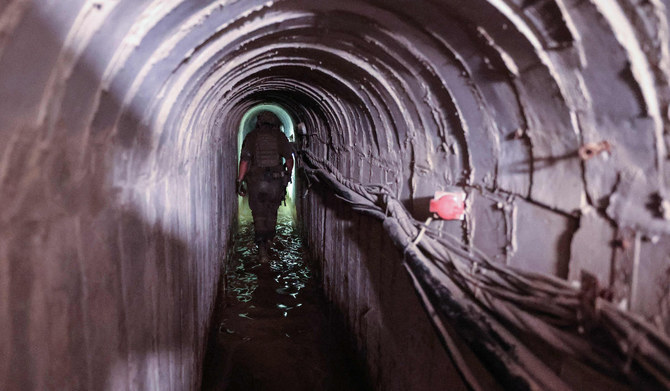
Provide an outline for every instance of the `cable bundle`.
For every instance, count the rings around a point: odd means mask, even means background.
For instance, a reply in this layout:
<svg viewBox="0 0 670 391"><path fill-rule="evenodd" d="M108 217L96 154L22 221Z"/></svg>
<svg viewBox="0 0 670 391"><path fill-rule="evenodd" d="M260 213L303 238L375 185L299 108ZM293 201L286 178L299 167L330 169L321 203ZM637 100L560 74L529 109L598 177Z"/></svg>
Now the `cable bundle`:
<svg viewBox="0 0 670 391"><path fill-rule="evenodd" d="M522 333L528 338L540 339L555 349L593 367L608 377L623 377L638 389L670 389L670 339L636 315L618 309L615 305L599 296L597 280L585 273L579 288L559 278L515 269L491 261L484 253L448 234L434 229L414 219L387 187L380 185L364 185L345 178L329 162L318 159L306 151L301 151L305 175L326 185L355 210L382 220L385 229L396 245L404 250L405 266L426 309L464 381L476 390L489 389L486 379L471 370L472 364L463 356L461 339L467 341L467 348L472 351L503 387L517 389L556 390L571 389L546 364L537 358L511 330Z"/></svg>

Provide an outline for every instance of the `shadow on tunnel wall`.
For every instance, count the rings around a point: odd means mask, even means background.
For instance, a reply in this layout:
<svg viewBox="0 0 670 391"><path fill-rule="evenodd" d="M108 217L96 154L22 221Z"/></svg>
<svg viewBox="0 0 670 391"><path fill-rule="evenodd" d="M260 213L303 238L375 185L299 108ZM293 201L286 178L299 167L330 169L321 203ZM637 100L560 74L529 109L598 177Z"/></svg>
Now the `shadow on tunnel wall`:
<svg viewBox="0 0 670 391"><path fill-rule="evenodd" d="M86 49L81 56L63 47L61 36L46 19L42 9L30 8L0 58L0 95L4 97L0 110L2 145L0 201L3 206L0 216L0 312L0 384L4 390L44 390L192 389L197 388L208 320L215 296L228 221L234 209L222 210L224 204L231 205L234 197L215 192L223 178L220 152L213 147L178 173L160 172L147 176L155 160L171 158L170 139L156 138L170 129L154 129L142 124L141 107L133 106L122 112L119 80L113 80L111 87L101 92L101 70L94 65L96 51ZM69 73L63 72L71 58L76 60Z"/></svg>
<svg viewBox="0 0 670 391"><path fill-rule="evenodd" d="M550 168L554 166L562 161L572 159L579 159L578 151L559 156L537 157L530 159L512 163L508 165L507 170L512 173L530 173L539 170Z"/></svg>
<svg viewBox="0 0 670 391"><path fill-rule="evenodd" d="M339 238L335 241L324 241L323 247L309 249L314 258L319 260L322 271L322 281L326 296L330 298L330 310L335 324L340 325L347 330L347 336L358 353L359 366L366 367L368 376L377 389L390 390L435 390L444 389L455 390L466 389L453 366L417 296L412 293L414 288L407 273L402 264L402 255L387 235L379 221L352 211L349 205L333 196L323 189L313 186L316 202L325 208L324 222L330 228L324 235Z"/></svg>

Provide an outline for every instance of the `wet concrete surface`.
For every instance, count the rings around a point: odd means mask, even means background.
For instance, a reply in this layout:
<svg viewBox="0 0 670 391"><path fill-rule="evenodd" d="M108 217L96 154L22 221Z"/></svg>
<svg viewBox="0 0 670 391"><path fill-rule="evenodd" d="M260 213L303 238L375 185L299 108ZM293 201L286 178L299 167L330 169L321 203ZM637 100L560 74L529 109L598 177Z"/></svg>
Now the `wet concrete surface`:
<svg viewBox="0 0 670 391"><path fill-rule="evenodd" d="M362 371L356 367L353 354L348 349L343 331L330 320L326 304L305 254L302 240L289 216L278 217L277 234L269 254L270 262L261 264L258 260L257 248L253 243L253 226L248 223L241 224L233 250L228 259L228 273L225 277L227 289L219 297L213 323L215 327L210 333L210 343L204 365L203 390L345 390L350 391L370 389Z"/></svg>

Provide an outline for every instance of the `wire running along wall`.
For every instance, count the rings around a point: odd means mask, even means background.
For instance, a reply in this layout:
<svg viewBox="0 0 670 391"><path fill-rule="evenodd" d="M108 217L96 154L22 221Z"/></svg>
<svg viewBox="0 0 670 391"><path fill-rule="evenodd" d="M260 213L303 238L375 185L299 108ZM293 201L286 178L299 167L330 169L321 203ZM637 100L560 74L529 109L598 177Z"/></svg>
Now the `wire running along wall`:
<svg viewBox="0 0 670 391"><path fill-rule="evenodd" d="M455 338L463 338L505 387L512 389L565 390L571 389L517 337L514 330L541 338L554 348L609 375L621 373L633 384L645 388L670 388L670 339L636 315L622 310L600 296L597 280L585 274L579 289L566 281L552 276L516 270L492 261L482 252L454 237L416 221L385 185L365 185L346 179L330 164L303 150L299 154L304 162L300 168L310 179L311 185L323 187L351 205L352 209L379 219L388 234L405 255L405 266L414 283L415 287L464 381L476 390L485 390L454 343ZM458 335L450 335L443 323L458 325Z"/></svg>

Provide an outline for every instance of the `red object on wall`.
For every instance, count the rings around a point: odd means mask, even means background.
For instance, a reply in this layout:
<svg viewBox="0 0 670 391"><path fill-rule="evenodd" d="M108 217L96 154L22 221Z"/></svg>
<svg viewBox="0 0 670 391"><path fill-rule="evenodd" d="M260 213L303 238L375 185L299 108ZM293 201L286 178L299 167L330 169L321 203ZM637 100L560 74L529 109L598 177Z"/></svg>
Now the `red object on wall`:
<svg viewBox="0 0 670 391"><path fill-rule="evenodd" d="M465 209L465 194L462 192L447 192L439 191L435 193L434 197L430 202L429 211L432 213L436 213L441 219L448 220L463 220Z"/></svg>

